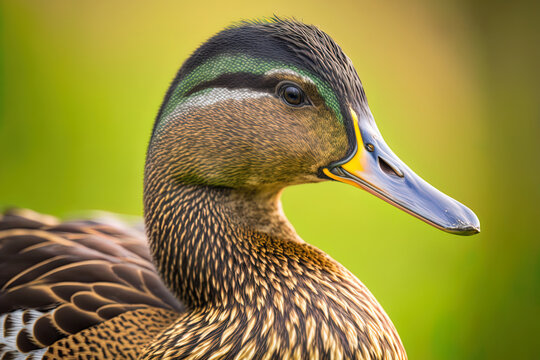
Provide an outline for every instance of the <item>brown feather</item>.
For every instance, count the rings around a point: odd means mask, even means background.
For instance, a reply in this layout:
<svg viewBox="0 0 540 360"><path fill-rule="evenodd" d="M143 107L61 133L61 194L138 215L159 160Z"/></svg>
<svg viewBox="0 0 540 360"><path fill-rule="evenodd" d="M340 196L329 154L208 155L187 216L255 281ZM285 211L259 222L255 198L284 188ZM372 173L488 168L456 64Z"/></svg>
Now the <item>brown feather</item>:
<svg viewBox="0 0 540 360"><path fill-rule="evenodd" d="M14 332L17 350L31 354L36 350L44 349L63 338L80 332L134 309L163 308L172 313L180 313L184 307L170 294L153 268L143 235L140 231L97 221L60 222L49 216L44 216L25 210L12 210L0 217L0 289L0 314L6 314L3 323L4 339ZM11 356L11 350L0 340L3 348L0 352L1 356Z"/></svg>
<svg viewBox="0 0 540 360"><path fill-rule="evenodd" d="M160 275L155 270L142 232L109 219L66 222L27 211L9 211L0 220L0 297L0 314L3 318L5 341L0 340L0 356L7 357L24 351L51 359L77 358L96 359L204 359L212 357L222 359L288 358L303 359L406 359L406 353L391 320L364 285L345 268L318 249L302 241L283 214L279 197L284 186L321 181L320 169L355 149L350 146L344 112L352 104L368 111L362 85L351 62L332 39L316 27L277 19L269 22L247 23L223 31L196 51L179 72L164 101L154 128L146 162L144 192L145 218L151 251ZM207 99L210 106L181 106L184 94L199 94L176 91L201 63L224 54L247 55L264 62L264 54L279 67L249 79L277 77L278 83L293 82L305 90L312 104L293 108L285 104L273 88L261 94ZM235 94L258 90L237 88ZM160 276L174 294L170 293L160 280ZM186 312L176 298L186 303Z"/></svg>

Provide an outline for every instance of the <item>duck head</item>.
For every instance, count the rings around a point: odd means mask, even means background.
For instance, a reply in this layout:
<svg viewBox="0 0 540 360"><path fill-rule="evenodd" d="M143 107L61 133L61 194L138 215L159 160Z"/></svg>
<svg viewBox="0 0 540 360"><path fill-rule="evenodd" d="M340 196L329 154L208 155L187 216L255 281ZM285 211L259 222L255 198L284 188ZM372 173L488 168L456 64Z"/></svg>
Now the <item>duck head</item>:
<svg viewBox="0 0 540 360"><path fill-rule="evenodd" d="M330 37L315 27L294 21L276 19L266 22L242 23L222 31L200 47L181 67L166 96L155 123L148 154L146 171L159 171L170 180L183 184L246 189L281 189L288 185L329 180L346 183L363 189L438 228L455 234L468 235L479 232L479 221L471 210L437 190L419 177L393 153L383 139L370 112L361 82L351 61Z"/></svg>

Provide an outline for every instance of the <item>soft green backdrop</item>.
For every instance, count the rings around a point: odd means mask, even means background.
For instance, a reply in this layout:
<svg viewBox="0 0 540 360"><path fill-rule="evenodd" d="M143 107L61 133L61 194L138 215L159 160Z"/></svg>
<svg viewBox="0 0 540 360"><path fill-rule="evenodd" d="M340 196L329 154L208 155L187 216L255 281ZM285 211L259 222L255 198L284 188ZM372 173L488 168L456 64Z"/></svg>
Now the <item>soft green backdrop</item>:
<svg viewBox="0 0 540 360"><path fill-rule="evenodd" d="M354 272L371 289L395 323L411 359L540 359L540 239L536 226L540 213L539 160L540 150L539 7L512 1L326 1L192 1L185 3L178 1L12 1L0 2L0 205L15 205L64 216L83 209L99 209L128 214L141 214L142 168L152 123L166 88L182 61L203 41L233 21L276 14L295 17L317 25L333 36L354 62L363 81L373 113L387 142L404 161L432 184L476 210L484 231L475 237L457 237L440 232L360 190L337 183L297 186L284 193L285 211L303 238L328 252Z"/></svg>

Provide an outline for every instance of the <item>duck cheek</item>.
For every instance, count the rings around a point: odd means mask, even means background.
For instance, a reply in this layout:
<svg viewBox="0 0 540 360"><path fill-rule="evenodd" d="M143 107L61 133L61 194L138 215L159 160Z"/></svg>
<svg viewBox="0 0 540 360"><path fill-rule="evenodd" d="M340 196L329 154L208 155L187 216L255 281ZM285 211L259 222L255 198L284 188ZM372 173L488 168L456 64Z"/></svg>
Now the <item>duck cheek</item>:
<svg viewBox="0 0 540 360"><path fill-rule="evenodd" d="M307 130L305 150L309 152L305 157L311 157L311 173L315 174L319 174L319 169L336 160L343 158L346 154L349 148L348 139L345 127L342 122L336 116L334 112L326 107L324 107L312 115Z"/></svg>

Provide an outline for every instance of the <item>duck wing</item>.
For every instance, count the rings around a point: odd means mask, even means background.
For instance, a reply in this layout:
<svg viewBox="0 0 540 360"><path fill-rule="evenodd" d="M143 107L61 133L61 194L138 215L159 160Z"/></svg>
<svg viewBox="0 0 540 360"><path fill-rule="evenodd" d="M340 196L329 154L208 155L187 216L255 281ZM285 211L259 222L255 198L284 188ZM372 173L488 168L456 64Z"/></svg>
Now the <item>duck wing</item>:
<svg viewBox="0 0 540 360"><path fill-rule="evenodd" d="M163 284L152 263L143 230L127 226L119 221L103 220L92 220L61 222L54 217L42 215L26 210L13 210L0 215L0 360L9 358L38 359L55 349L59 359L73 350L73 345L82 340L86 347L75 350L78 354L85 351L92 352L88 344L100 345L100 341L109 342L111 338L124 336L128 349L120 349L118 354L108 353L116 358L131 358L136 356L137 348L146 337L154 335L181 313L184 308ZM80 339L81 335L90 337L95 335L104 339ZM138 331L145 335L134 334Z"/></svg>

